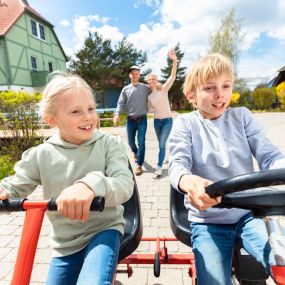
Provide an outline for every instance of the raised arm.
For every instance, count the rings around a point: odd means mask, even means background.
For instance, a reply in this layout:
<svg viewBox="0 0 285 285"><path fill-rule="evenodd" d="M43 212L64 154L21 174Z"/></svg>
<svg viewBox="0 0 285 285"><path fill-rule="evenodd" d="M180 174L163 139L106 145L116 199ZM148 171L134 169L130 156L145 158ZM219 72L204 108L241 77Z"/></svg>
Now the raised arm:
<svg viewBox="0 0 285 285"><path fill-rule="evenodd" d="M164 88L168 90L170 89L176 78L177 66L177 57L174 51L175 50L170 50L168 54L168 56L172 61L172 68L170 76L167 80L163 85L163 89Z"/></svg>

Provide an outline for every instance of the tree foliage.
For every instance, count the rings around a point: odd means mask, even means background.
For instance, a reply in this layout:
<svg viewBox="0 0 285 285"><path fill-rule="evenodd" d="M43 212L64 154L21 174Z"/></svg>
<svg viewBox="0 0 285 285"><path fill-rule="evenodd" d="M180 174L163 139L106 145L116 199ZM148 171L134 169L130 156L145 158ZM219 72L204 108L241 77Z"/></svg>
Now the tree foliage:
<svg viewBox="0 0 285 285"><path fill-rule="evenodd" d="M114 85L123 87L125 79L128 78L128 70L131 65L143 66L147 59L146 53L136 49L135 47L124 38L116 45L113 47L112 43L110 39L103 39L103 37L96 32L93 34L89 34L88 38L85 41L83 48L76 53L76 59L71 64L72 68L86 80L94 90L101 94L106 87Z"/></svg>
<svg viewBox="0 0 285 285"><path fill-rule="evenodd" d="M235 10L231 9L227 16L222 18L220 26L216 32L211 36L210 41L210 53L220 53L230 58L233 63L234 67L234 71L237 78L237 67L238 59L240 51L239 49L239 45L243 37L241 30L241 25L240 21L236 17Z"/></svg>
<svg viewBox="0 0 285 285"><path fill-rule="evenodd" d="M186 67L182 67L181 68L180 63L183 58L184 54L181 50L180 48L180 44L178 43L174 48L174 50L176 54L178 62L176 79L173 84L169 91L169 98L173 109L181 109L185 102L186 102L182 91L182 87L184 80ZM165 83L170 76L172 67L172 62L168 57L167 60L167 66L161 69L162 82Z"/></svg>

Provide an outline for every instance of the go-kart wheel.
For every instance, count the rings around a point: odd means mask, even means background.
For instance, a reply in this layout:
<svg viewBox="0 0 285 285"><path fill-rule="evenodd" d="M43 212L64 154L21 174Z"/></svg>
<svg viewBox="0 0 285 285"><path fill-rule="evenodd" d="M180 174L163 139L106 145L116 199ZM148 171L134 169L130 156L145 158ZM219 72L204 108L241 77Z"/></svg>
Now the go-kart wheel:
<svg viewBox="0 0 285 285"><path fill-rule="evenodd" d="M267 284L266 281L262 280L253 281L245 280L240 280L239 285L265 285Z"/></svg>
<svg viewBox="0 0 285 285"><path fill-rule="evenodd" d="M161 268L160 259L160 255L159 253L155 253L154 262L154 275L155 277L159 277L160 275L160 266Z"/></svg>

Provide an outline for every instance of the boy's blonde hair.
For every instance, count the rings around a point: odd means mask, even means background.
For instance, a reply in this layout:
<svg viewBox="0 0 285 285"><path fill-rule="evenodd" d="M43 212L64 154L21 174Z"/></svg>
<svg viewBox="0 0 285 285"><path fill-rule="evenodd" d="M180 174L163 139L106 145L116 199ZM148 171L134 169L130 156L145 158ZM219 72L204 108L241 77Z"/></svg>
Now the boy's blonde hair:
<svg viewBox="0 0 285 285"><path fill-rule="evenodd" d="M82 87L89 91L92 98L94 101L93 92L91 88L86 81L76 74L60 72L57 71L50 74L48 78L48 82L43 91L43 97L41 103L41 115L44 120L49 115L55 115L55 106L58 95L62 94L68 91L76 92L75 89L79 87Z"/></svg>
<svg viewBox="0 0 285 285"><path fill-rule="evenodd" d="M234 81L233 67L231 61L226 57L218 53L212 53L201 58L196 62L190 72L186 76L185 81L183 85L183 92L187 98L187 94L195 92L196 88L204 84L207 80L221 76L224 73L228 74L231 78L232 81Z"/></svg>

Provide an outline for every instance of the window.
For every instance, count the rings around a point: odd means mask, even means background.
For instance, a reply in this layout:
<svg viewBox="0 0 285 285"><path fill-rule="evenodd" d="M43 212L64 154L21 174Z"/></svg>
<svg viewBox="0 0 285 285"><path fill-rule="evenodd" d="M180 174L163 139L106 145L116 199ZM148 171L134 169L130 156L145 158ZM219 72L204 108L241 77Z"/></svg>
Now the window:
<svg viewBox="0 0 285 285"><path fill-rule="evenodd" d="M46 38L45 35L45 27L37 22L38 21L32 20L31 19L31 24L32 32L33 36L34 36L43 40L47 39Z"/></svg>
<svg viewBox="0 0 285 285"><path fill-rule="evenodd" d="M41 39L44 40L45 40L45 30L43 25L39 24L40 36Z"/></svg>
<svg viewBox="0 0 285 285"><path fill-rule="evenodd" d="M31 57L31 62L32 70L38 70L37 59L36 57L32 56Z"/></svg>
<svg viewBox="0 0 285 285"><path fill-rule="evenodd" d="M31 20L32 32L33 35L37 37L38 37L37 27L37 23L33 20Z"/></svg>
<svg viewBox="0 0 285 285"><path fill-rule="evenodd" d="M52 62L48 62L48 69L50 73L53 72L53 66Z"/></svg>

